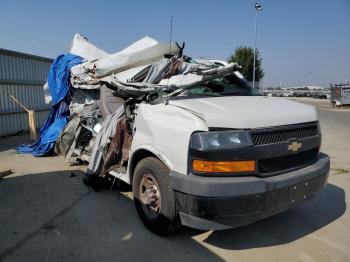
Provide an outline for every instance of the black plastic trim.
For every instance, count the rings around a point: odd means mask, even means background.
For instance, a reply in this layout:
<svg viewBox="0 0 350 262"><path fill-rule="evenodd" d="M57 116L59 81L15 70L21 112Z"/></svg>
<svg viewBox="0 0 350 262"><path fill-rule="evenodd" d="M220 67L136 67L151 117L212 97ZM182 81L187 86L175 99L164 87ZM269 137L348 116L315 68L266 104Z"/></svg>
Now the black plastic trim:
<svg viewBox="0 0 350 262"><path fill-rule="evenodd" d="M325 186L327 182L328 176L320 176L313 178L309 178L302 182L278 189L273 190L262 193L230 197L219 197L211 198L188 195L180 192L175 192L176 205L179 211L181 222L184 225L203 230L218 230L247 225L262 219L284 211L294 206L299 203L307 200L311 198Z"/></svg>
<svg viewBox="0 0 350 262"><path fill-rule="evenodd" d="M174 171L170 172L170 177L171 185L175 191L178 191L190 195L208 197L217 197L238 196L263 193L269 191L274 190L296 184L311 179L322 176L327 176L330 168L330 158L325 154L321 153L318 159L315 163L294 171L284 173L277 176L263 177L258 177L253 175L233 177L232 176L220 177L187 175L178 173Z"/></svg>

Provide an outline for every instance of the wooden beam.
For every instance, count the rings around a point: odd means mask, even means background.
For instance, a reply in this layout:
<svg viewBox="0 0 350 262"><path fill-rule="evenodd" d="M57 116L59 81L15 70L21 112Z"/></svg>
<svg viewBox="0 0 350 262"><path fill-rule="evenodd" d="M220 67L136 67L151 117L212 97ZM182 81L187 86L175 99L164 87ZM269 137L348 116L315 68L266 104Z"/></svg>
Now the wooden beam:
<svg viewBox="0 0 350 262"><path fill-rule="evenodd" d="M6 170L4 171L0 171L0 180L4 177L9 175L12 174L12 170Z"/></svg>

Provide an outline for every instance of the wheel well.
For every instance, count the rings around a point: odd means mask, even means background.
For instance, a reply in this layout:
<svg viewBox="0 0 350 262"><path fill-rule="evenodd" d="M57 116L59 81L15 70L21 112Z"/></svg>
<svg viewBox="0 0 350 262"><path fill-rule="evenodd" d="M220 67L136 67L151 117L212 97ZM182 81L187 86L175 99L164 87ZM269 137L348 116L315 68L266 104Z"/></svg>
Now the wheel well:
<svg viewBox="0 0 350 262"><path fill-rule="evenodd" d="M158 159L159 159L156 155L149 151L145 149L138 149L133 155L131 159L130 168L130 182L132 183L133 178L133 174L137 164L138 164L138 162L147 157L154 157Z"/></svg>

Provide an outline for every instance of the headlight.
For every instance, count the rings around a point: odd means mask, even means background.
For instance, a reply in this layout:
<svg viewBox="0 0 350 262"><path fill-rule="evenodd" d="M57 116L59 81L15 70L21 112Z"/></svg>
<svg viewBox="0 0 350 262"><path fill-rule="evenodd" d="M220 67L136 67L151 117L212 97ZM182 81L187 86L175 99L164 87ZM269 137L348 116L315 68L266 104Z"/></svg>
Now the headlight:
<svg viewBox="0 0 350 262"><path fill-rule="evenodd" d="M251 139L248 133L244 131L212 131L207 132L199 132L192 135L190 143L190 147L194 149L202 150L225 149L230 149L248 146L252 145Z"/></svg>

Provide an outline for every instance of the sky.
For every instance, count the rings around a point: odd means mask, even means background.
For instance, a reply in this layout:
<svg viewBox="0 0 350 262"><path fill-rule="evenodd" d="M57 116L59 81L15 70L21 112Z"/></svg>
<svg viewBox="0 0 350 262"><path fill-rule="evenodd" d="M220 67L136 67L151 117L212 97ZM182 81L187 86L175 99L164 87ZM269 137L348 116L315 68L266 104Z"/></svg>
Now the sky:
<svg viewBox="0 0 350 262"><path fill-rule="evenodd" d="M179 0L175 1L161 0L130 0L126 1L108 0L41 1L27 0L0 0L0 48L8 49L53 58L62 53L66 53L74 33L79 32L100 48L110 53L116 52L137 40L147 35L163 42L169 41L170 19L173 15L173 40L186 43L185 54L195 58L227 59L237 46L254 46L254 37L255 1L247 0ZM265 74L263 86L295 86L312 85L328 87L330 83L350 81L350 0L265 0L259 2L263 9L257 16L257 47L262 57L262 64Z"/></svg>

